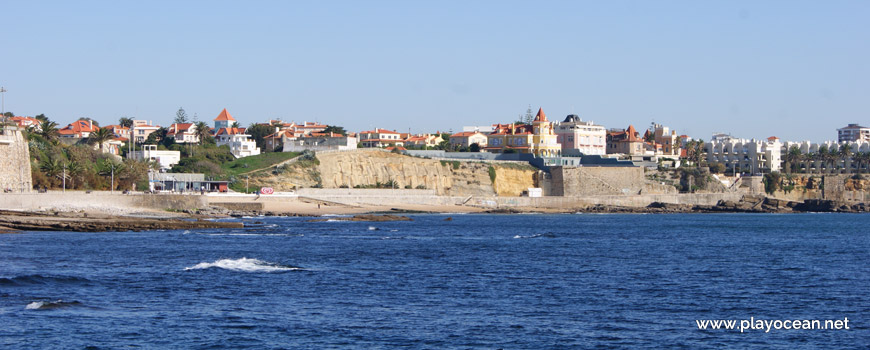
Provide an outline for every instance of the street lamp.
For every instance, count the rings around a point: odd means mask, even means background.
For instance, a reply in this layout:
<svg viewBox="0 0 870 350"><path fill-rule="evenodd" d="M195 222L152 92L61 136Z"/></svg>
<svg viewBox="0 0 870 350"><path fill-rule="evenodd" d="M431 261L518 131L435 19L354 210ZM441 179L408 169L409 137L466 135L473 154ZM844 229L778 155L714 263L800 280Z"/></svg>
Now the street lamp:
<svg viewBox="0 0 870 350"><path fill-rule="evenodd" d="M5 92L7 92L6 88L0 87L0 114L5 114Z"/></svg>

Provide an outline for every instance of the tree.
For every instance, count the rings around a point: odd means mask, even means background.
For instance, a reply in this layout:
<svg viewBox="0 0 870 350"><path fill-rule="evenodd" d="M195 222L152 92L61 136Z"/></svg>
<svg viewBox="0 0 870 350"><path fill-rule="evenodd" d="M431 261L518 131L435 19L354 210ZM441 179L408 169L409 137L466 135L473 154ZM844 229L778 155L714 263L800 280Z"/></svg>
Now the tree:
<svg viewBox="0 0 870 350"><path fill-rule="evenodd" d="M234 122L230 125L230 128L236 128L236 129L241 127L241 125L236 121Z"/></svg>
<svg viewBox="0 0 870 350"><path fill-rule="evenodd" d="M164 127L160 127L148 136L144 143L154 145L163 143L166 138L168 133L168 129Z"/></svg>
<svg viewBox="0 0 870 350"><path fill-rule="evenodd" d="M195 133L200 145L206 143L211 137L211 132L206 122L200 121L194 124L196 128Z"/></svg>
<svg viewBox="0 0 870 350"><path fill-rule="evenodd" d="M131 118L125 117L121 117L118 122L120 126L128 128L131 128L133 124L133 120Z"/></svg>
<svg viewBox="0 0 870 350"><path fill-rule="evenodd" d="M182 107L180 107L176 114L175 123L178 124L187 123L188 121L188 117L185 111Z"/></svg>
<svg viewBox="0 0 870 350"><path fill-rule="evenodd" d="M39 114L34 117L34 118L38 120L42 123L48 122L50 120L43 114Z"/></svg>
<svg viewBox="0 0 870 350"><path fill-rule="evenodd" d="M791 146L788 151L785 155L783 159L785 163L785 171L789 174L795 170L795 166L797 162L801 156L801 152L798 146Z"/></svg>
<svg viewBox="0 0 870 350"><path fill-rule="evenodd" d="M327 128L322 132L325 133L331 133L338 134L344 136L348 135L346 131L343 127L339 126L331 125L327 125Z"/></svg>
<svg viewBox="0 0 870 350"><path fill-rule="evenodd" d="M534 117L533 111L530 104L529 104L526 112L521 121L525 124L531 124L534 120L535 115Z"/></svg>
<svg viewBox="0 0 870 350"><path fill-rule="evenodd" d="M7 112L3 113L3 116L9 118L11 118L15 116L13 112L9 111L11 112Z"/></svg>
<svg viewBox="0 0 870 350"><path fill-rule="evenodd" d="M251 124L246 130L246 134L251 135L253 140L256 142L257 146L261 149L266 149L265 144L265 137L274 134L274 127L270 125L258 124Z"/></svg>
<svg viewBox="0 0 870 350"><path fill-rule="evenodd" d="M478 143L474 143L469 146L469 152L480 152L480 146Z"/></svg>
<svg viewBox="0 0 870 350"><path fill-rule="evenodd" d="M90 118L85 117L81 117L76 120L78 121L86 121L92 123L94 126L99 127L99 123L96 121Z"/></svg>
<svg viewBox="0 0 870 350"><path fill-rule="evenodd" d="M852 148L850 144L844 142L840 147L838 154L840 159L842 159L844 168L845 168L847 174L851 172L851 164Z"/></svg>
<svg viewBox="0 0 870 350"><path fill-rule="evenodd" d="M103 152L103 144L108 141L111 140L114 135L108 128L99 128L95 131L90 133L88 137L88 143L91 144L97 143L99 147L98 148L99 152Z"/></svg>
<svg viewBox="0 0 870 350"><path fill-rule="evenodd" d="M40 164L40 169L47 177L52 178L58 178L62 175L63 169L62 164L57 160L53 157L47 159Z"/></svg>
<svg viewBox="0 0 870 350"><path fill-rule="evenodd" d="M49 121L42 124L40 134L46 141L54 143L60 135L57 126L58 126L57 122Z"/></svg>
<svg viewBox="0 0 870 350"><path fill-rule="evenodd" d="M100 175L107 176L111 176L111 181L110 190L114 192L115 184L115 176L119 174L122 168L122 164L116 162L109 158L104 158L98 162L98 170Z"/></svg>
<svg viewBox="0 0 870 350"><path fill-rule="evenodd" d="M78 162L74 161L69 161L66 165L66 169L67 175L70 180L70 188L74 188L77 180L81 175L83 171L83 167Z"/></svg>

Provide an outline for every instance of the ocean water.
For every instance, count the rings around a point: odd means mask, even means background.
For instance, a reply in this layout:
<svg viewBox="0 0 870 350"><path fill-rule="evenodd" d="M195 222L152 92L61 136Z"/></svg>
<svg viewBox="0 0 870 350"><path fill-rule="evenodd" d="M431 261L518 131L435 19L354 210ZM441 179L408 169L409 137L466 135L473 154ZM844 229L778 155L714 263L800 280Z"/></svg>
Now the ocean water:
<svg viewBox="0 0 870 350"><path fill-rule="evenodd" d="M104 233L39 232L0 235L0 349L234 348L273 349L288 348L503 348L507 349L640 348L687 349L714 348L777 348L800 349L867 348L870 344L870 215L822 214L771 215L766 214L578 215L412 215L412 222L308 222L306 218L248 218L246 229ZM696 320L748 320L752 317L765 320L849 320L850 330L699 330Z"/></svg>

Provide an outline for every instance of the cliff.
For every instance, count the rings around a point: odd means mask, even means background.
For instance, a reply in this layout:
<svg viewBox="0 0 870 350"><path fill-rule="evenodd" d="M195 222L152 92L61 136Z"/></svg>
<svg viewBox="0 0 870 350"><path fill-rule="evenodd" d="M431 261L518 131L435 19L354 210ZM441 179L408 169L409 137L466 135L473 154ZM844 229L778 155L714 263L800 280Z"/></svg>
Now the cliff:
<svg viewBox="0 0 870 350"><path fill-rule="evenodd" d="M22 131L15 127L0 127L0 189L5 191L10 190L17 193L26 192L30 192L32 188L31 168L30 159L29 146L24 137Z"/></svg>
<svg viewBox="0 0 870 350"><path fill-rule="evenodd" d="M426 189L435 190L438 195L459 196L518 196L530 187L536 187L536 169L528 165L511 163L490 163L478 161L449 161L420 158L388 152L378 149L360 149L355 151L333 152L318 152L316 161L301 161L290 162L275 169L252 174L249 180L250 188L272 187L277 191L288 191L296 188L311 187L334 188L375 188Z"/></svg>

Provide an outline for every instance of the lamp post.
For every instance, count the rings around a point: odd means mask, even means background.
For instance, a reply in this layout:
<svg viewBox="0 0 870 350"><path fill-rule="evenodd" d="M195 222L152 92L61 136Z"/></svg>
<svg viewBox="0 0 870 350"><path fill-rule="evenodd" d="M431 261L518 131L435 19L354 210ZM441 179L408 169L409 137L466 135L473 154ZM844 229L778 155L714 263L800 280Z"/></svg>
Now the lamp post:
<svg viewBox="0 0 870 350"><path fill-rule="evenodd" d="M0 114L5 114L5 92L7 92L6 88L0 87Z"/></svg>

